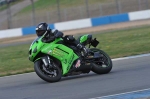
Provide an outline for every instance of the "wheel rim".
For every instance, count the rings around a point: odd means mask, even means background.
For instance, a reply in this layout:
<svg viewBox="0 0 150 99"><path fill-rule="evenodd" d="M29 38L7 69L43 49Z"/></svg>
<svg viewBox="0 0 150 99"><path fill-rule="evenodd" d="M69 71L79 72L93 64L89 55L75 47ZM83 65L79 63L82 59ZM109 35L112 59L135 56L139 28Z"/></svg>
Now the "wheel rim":
<svg viewBox="0 0 150 99"><path fill-rule="evenodd" d="M110 62L108 56L101 52L101 51L95 49L91 51L94 52L99 52L102 56L100 59L99 57L97 61L98 61L100 62L95 62L95 64L102 67L102 68L106 68L110 66Z"/></svg>
<svg viewBox="0 0 150 99"><path fill-rule="evenodd" d="M55 64L53 64L55 68L46 68L42 62L41 62L39 67L42 73L50 77L54 77L58 76L59 72L57 66L56 68Z"/></svg>

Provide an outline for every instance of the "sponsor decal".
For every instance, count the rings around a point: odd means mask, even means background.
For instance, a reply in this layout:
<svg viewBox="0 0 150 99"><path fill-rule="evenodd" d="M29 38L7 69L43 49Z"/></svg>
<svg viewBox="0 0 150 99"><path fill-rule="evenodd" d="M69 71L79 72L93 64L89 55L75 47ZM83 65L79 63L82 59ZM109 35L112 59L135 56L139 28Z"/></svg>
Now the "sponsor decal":
<svg viewBox="0 0 150 99"><path fill-rule="evenodd" d="M51 50L47 53L50 54L51 54L52 50Z"/></svg>
<svg viewBox="0 0 150 99"><path fill-rule="evenodd" d="M82 61L78 60L75 66L77 68L79 68L81 64L81 62Z"/></svg>
<svg viewBox="0 0 150 99"><path fill-rule="evenodd" d="M64 57L64 52L56 48L55 47L52 54L60 57Z"/></svg>

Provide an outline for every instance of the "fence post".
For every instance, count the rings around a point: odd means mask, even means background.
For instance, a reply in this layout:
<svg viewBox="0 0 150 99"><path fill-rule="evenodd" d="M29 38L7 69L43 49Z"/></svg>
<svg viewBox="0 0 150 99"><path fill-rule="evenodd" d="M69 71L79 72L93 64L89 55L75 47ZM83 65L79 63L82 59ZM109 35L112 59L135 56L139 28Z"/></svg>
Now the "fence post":
<svg viewBox="0 0 150 99"><path fill-rule="evenodd" d="M65 9L63 10L64 14L64 20L67 21L68 20L67 15L67 11L66 10L68 9Z"/></svg>
<svg viewBox="0 0 150 99"><path fill-rule="evenodd" d="M138 7L140 11L141 9L141 0L138 0Z"/></svg>
<svg viewBox="0 0 150 99"><path fill-rule="evenodd" d="M35 9L33 0L31 0L32 8L32 24L35 25Z"/></svg>
<svg viewBox="0 0 150 99"><path fill-rule="evenodd" d="M48 24L50 21L50 13L48 13L50 12L46 13L47 19Z"/></svg>
<svg viewBox="0 0 150 99"><path fill-rule="evenodd" d="M121 6L120 1L116 0L114 1L116 1L117 9L117 13L121 13Z"/></svg>
<svg viewBox="0 0 150 99"><path fill-rule="evenodd" d="M84 14L83 16L82 7L80 5L78 8L79 10L77 11L80 11L80 18L83 18Z"/></svg>
<svg viewBox="0 0 150 99"><path fill-rule="evenodd" d="M149 4L148 0L145 0L146 4L146 9L149 9Z"/></svg>
<svg viewBox="0 0 150 99"><path fill-rule="evenodd" d="M58 16L58 20L61 21L61 17L60 10L60 2L61 1L57 0L57 6Z"/></svg>
<svg viewBox="0 0 150 99"><path fill-rule="evenodd" d="M87 17L89 17L89 7L88 0L85 0L86 6Z"/></svg>
<svg viewBox="0 0 150 99"><path fill-rule="evenodd" d="M11 27L11 14L10 5L8 1L6 1L7 3L7 16L8 28L9 30Z"/></svg>
<svg viewBox="0 0 150 99"><path fill-rule="evenodd" d="M99 7L100 11L100 15L103 16L103 11L102 4L100 4Z"/></svg>

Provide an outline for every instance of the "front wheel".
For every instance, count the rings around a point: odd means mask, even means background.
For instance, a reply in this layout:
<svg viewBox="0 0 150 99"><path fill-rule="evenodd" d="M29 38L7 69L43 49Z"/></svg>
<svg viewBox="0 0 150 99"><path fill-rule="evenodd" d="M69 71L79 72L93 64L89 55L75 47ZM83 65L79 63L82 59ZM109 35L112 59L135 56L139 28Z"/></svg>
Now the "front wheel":
<svg viewBox="0 0 150 99"><path fill-rule="evenodd" d="M112 61L110 57L103 51L96 48L92 48L91 50L90 48L90 51L95 52L99 52L101 56L101 57L97 59L97 61L93 63L92 70L94 72L98 74L105 74L110 72L112 68Z"/></svg>
<svg viewBox="0 0 150 99"><path fill-rule="evenodd" d="M60 80L61 78L61 71L59 67L54 63L53 64L55 68L51 68L49 69L45 68L44 63L43 64L42 60L39 60L35 62L34 65L34 69L37 75L42 79L48 82L56 82Z"/></svg>

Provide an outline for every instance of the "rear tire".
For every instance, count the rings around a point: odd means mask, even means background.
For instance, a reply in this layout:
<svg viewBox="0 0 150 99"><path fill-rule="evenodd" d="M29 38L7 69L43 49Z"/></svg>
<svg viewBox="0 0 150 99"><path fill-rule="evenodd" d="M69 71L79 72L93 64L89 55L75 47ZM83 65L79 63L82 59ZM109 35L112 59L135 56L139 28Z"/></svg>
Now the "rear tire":
<svg viewBox="0 0 150 99"><path fill-rule="evenodd" d="M93 52L98 52L103 56L102 60L99 62L95 63L92 63L93 67L92 65L92 71L98 74L105 74L110 72L112 68L112 61L110 57L103 51L96 48L93 48L89 50ZM105 61L101 62L103 59Z"/></svg>
<svg viewBox="0 0 150 99"><path fill-rule="evenodd" d="M44 66L42 65L44 65L42 61L40 60L39 60L35 62L34 65L34 69L36 73L39 77L45 81L50 82L56 82L60 80L62 75L61 76L61 71L59 67L56 65L55 66L56 69L52 70L56 72L55 74L57 75L53 75L49 74L53 71L50 71L46 70Z"/></svg>

